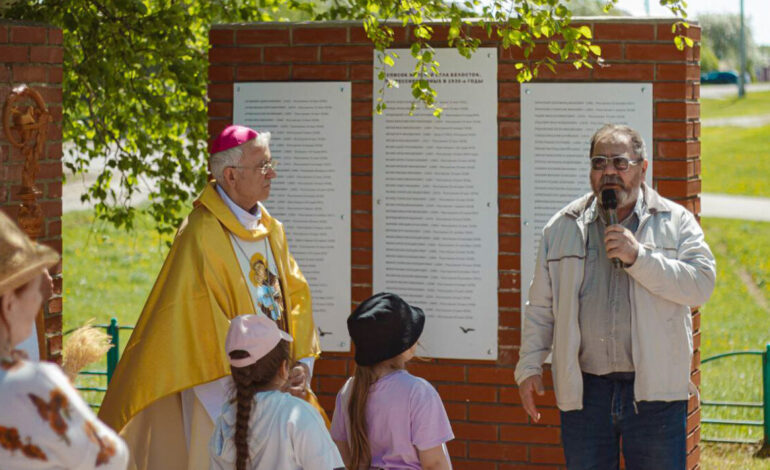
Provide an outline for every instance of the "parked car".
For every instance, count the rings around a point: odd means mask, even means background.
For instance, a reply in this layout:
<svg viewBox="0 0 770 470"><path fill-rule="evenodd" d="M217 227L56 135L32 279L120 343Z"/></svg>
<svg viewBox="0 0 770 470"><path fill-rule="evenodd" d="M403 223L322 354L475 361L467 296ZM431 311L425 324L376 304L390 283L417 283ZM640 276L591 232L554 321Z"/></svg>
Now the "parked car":
<svg viewBox="0 0 770 470"><path fill-rule="evenodd" d="M701 74L701 84L737 84L739 75L734 71L714 71ZM750 78L748 74L745 74L745 83L750 83Z"/></svg>

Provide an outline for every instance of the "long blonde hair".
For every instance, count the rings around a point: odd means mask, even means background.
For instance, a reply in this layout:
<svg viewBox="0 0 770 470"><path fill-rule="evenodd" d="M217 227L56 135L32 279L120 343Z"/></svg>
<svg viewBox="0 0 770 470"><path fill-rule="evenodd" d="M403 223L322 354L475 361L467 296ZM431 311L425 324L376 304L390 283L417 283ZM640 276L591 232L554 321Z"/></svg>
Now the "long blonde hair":
<svg viewBox="0 0 770 470"><path fill-rule="evenodd" d="M363 366L356 364L348 406L349 426L349 446L351 462L351 470L365 469L371 466L371 450L367 432L366 409L370 389L379 378L374 368L384 366L396 370L405 369L406 362L403 358L402 354L386 360L372 366Z"/></svg>

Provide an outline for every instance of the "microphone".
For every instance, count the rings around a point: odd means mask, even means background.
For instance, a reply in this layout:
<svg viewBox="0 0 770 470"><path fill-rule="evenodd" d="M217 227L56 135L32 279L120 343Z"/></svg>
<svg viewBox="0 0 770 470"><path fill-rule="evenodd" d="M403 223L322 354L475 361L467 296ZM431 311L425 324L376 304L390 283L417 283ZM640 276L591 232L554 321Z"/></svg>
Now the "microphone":
<svg viewBox="0 0 770 470"><path fill-rule="evenodd" d="M616 214L617 204L617 197L615 191L612 189L606 189L602 191L601 196L602 206L605 211L605 215L608 223L608 225L613 225L618 223ZM619 258L611 258L612 263L615 268L622 268L623 264Z"/></svg>

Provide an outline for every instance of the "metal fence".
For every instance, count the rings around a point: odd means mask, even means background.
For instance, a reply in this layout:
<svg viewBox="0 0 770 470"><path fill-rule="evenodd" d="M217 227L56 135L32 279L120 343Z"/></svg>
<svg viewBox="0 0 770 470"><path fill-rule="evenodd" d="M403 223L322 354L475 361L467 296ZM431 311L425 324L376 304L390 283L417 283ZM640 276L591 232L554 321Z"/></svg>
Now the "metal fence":
<svg viewBox="0 0 770 470"><path fill-rule="evenodd" d="M702 401L701 405L705 407L744 408L759 408L763 410L762 421L757 421L722 419L702 418L700 423L734 426L755 426L763 428L763 438L759 441L736 439L712 438L704 437L700 440L707 442L750 444L762 443L767 448L770 435L770 395L770 343L765 350L735 351L716 355L702 360L703 365L723 358L746 355L762 357L762 402L706 401Z"/></svg>
<svg viewBox="0 0 770 470"><path fill-rule="evenodd" d="M94 376L105 377L104 386L76 386L76 388L82 392L90 392L105 393L113 375L120 356L120 330L133 330L134 326L120 326L116 318L113 317L109 324L97 324L92 326L99 328L105 328L108 335L109 335L112 346L107 353L106 370L88 370L80 371L78 375L87 376ZM100 404L98 403L89 402L88 404L93 408L99 408Z"/></svg>

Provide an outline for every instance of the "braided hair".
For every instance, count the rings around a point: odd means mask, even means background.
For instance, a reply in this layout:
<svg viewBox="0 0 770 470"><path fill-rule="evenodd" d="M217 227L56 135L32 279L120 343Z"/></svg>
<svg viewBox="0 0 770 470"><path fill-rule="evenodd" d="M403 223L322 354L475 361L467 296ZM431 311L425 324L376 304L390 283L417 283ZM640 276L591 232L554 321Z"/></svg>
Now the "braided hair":
<svg viewBox="0 0 770 470"><path fill-rule="evenodd" d="M237 403L236 424L234 439L236 450L236 470L246 470L249 462L249 450L248 441L249 421L256 393L270 383L277 375L284 361L289 360L290 346L287 341L281 340L272 351L254 363L244 367L231 366L232 376L235 386L235 394L231 402ZM249 356L249 353L243 350L235 350L229 354L232 359L241 359Z"/></svg>

